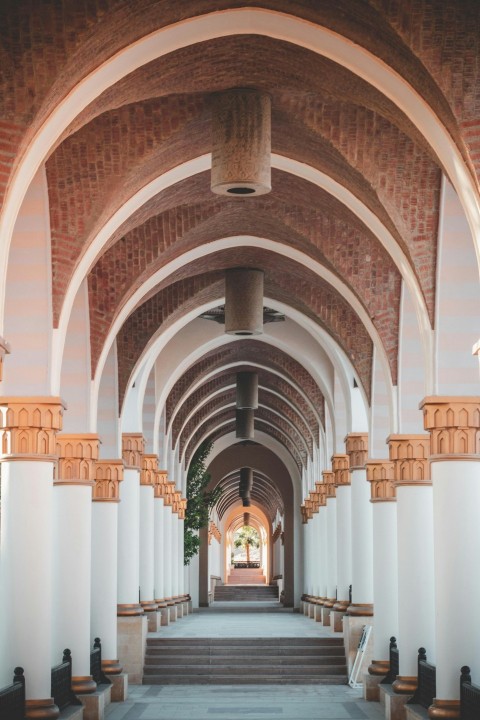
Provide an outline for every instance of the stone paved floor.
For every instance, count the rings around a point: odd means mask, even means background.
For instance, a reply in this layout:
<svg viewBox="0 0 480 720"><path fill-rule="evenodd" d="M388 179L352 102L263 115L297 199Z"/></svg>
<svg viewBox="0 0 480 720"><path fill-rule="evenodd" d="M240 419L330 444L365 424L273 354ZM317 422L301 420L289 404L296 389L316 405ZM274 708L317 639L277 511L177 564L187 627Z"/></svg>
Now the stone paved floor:
<svg viewBox="0 0 480 720"><path fill-rule="evenodd" d="M112 705L107 709L106 720L239 720L244 717L253 720L385 720L378 703L367 703L361 699L361 691L338 685L302 685L214 686L130 686L128 701ZM253 606L249 612L218 612L213 608L193 614L161 630L158 636L167 637L311 637L332 635L329 630L297 613L275 613L255 612Z"/></svg>

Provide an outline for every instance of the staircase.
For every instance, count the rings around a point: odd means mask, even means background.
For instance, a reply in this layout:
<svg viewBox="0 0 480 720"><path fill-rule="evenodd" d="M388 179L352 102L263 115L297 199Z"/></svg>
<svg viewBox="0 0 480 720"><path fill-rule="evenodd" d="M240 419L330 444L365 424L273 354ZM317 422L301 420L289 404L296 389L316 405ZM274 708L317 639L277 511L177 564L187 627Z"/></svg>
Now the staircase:
<svg viewBox="0 0 480 720"><path fill-rule="evenodd" d="M243 585L252 584L263 585L266 583L266 579L261 568L252 568L248 569L238 568L232 568L228 577L227 584L232 585Z"/></svg>
<svg viewBox="0 0 480 720"><path fill-rule="evenodd" d="M278 587L274 586L245 584L247 585L216 585L214 595L214 601L221 602L229 601L234 602L250 601L255 602L263 601L267 602L278 601Z"/></svg>
<svg viewBox="0 0 480 720"><path fill-rule="evenodd" d="M172 638L148 637L143 678L143 684L257 684L347 684L347 672L343 638L219 638Z"/></svg>

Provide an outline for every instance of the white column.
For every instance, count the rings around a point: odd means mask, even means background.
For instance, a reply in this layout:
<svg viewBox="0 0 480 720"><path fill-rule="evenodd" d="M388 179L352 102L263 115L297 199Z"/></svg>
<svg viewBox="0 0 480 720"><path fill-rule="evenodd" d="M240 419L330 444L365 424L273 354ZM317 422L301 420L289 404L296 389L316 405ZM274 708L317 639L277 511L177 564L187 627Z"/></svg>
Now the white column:
<svg viewBox="0 0 480 720"><path fill-rule="evenodd" d="M118 615L136 615L144 613L139 602L139 502L140 490L138 469L125 466L124 479L120 491L120 498L118 518Z"/></svg>
<svg viewBox="0 0 480 720"><path fill-rule="evenodd" d="M373 612L373 543L372 520L372 506L370 502L370 487L367 481L365 466L367 451L367 435L362 433L351 433L346 437L347 451L350 459L352 512L352 603L348 609L348 614L356 616L371 616Z"/></svg>
<svg viewBox="0 0 480 720"><path fill-rule="evenodd" d="M164 528L165 521L164 517L166 510L162 493L162 483L160 480L166 479L166 474L159 472L158 475L163 477L158 479L155 485L154 508L154 592L155 596L154 598L157 603L165 601L165 591L164 587L165 581L164 575L165 565Z"/></svg>
<svg viewBox="0 0 480 720"><path fill-rule="evenodd" d="M186 593L185 584L184 556L184 519L180 512L178 518L178 556L179 578L179 595L183 597ZM219 565L221 568L221 561Z"/></svg>
<svg viewBox="0 0 480 720"><path fill-rule="evenodd" d="M395 487L393 482L394 466L392 462L384 460L370 460L367 464L367 478L371 484L371 496L373 523L373 581L375 614L374 615L373 659L369 669L369 674L385 676L389 668L389 648L391 636L398 638L398 574L397 551L397 521Z"/></svg>
<svg viewBox="0 0 480 720"><path fill-rule="evenodd" d="M316 507L311 521L310 522L312 526L311 530L312 536L313 561L312 566L312 595L315 597L319 597L319 570L321 550L320 546L319 537L320 532L319 527L319 522L318 507Z"/></svg>
<svg viewBox="0 0 480 720"><path fill-rule="evenodd" d="M336 503L334 479L334 473L330 471L325 471L322 473L326 489L326 515L327 537L327 554L326 563L327 585L327 600L323 605L327 608L332 608L336 601L337 581L337 540L336 517Z"/></svg>
<svg viewBox="0 0 480 720"><path fill-rule="evenodd" d="M144 454L142 458L142 468L140 480L140 536L139 541L140 547L139 564L140 603L145 611L154 611L158 607L154 601L154 485L157 469L157 455Z"/></svg>
<svg viewBox="0 0 480 720"><path fill-rule="evenodd" d="M164 533L163 537L164 543L164 585L165 599L171 601L173 596L172 560L172 525L173 523L171 507L167 504L165 508L164 519Z"/></svg>
<svg viewBox="0 0 480 720"><path fill-rule="evenodd" d="M59 455L57 478L54 484L54 595L53 604L54 628L54 664L61 662L64 648L70 648L72 655L72 689L78 693L93 693L96 689L96 684L90 674L91 575L92 490L95 471L94 462L98 457L99 440L97 435L68 435L57 435L57 451Z"/></svg>
<svg viewBox="0 0 480 720"><path fill-rule="evenodd" d="M328 546L327 523L327 515L325 486L317 484L317 489L322 490L321 495L318 513L319 535L319 597L324 600L328 598L327 591L327 558Z"/></svg>
<svg viewBox="0 0 480 720"><path fill-rule="evenodd" d="M173 598L178 598L179 594L179 529L178 516L176 512L174 512L172 507L171 520L171 557L172 593Z"/></svg>
<svg viewBox="0 0 480 720"><path fill-rule="evenodd" d="M90 640L92 645L95 637L100 637L102 646L102 669L109 674L119 674L122 670L118 660L117 635L117 548L119 493L119 484L123 479L123 460L97 460L95 472L96 478L93 497L92 516L92 572L91 633Z"/></svg>
<svg viewBox="0 0 480 720"><path fill-rule="evenodd" d="M346 611L349 604L349 592L352 581L352 543L351 526L352 522L351 515L351 490L348 455L341 454L332 456L332 468L335 478L337 519L336 523L337 535L337 602L333 609L339 611Z"/></svg>
<svg viewBox="0 0 480 720"><path fill-rule="evenodd" d="M425 646L429 660L435 663L435 621L434 576L433 515L433 499L428 462L430 439L428 435L391 435L388 439L390 451L390 458L393 462L397 501L398 583L398 624L399 674L392 687L397 693L412 694L417 686L417 671L418 649ZM421 600L417 591L421 587Z"/></svg>
<svg viewBox="0 0 480 720"><path fill-rule="evenodd" d="M52 656L53 550L53 479L56 447L55 432L61 429L63 408L60 398L2 398L0 402L5 412L0 413L0 426L3 448L7 451L2 458L1 495L1 552L0 575L0 683L10 685L14 666L21 666L25 669L27 702L26 717L57 717L58 710L50 696Z"/></svg>
<svg viewBox="0 0 480 720"><path fill-rule="evenodd" d="M436 698L429 712L430 717L459 718L459 668L464 665L474 668L477 675L480 671L475 665L479 660L478 640L479 622L476 611L480 604L480 579L476 570L480 553L479 511L480 505L480 398L430 397L422 402L425 429L431 431L431 452L430 459L433 494L435 592L436 674ZM452 622L452 608L455 616Z"/></svg>

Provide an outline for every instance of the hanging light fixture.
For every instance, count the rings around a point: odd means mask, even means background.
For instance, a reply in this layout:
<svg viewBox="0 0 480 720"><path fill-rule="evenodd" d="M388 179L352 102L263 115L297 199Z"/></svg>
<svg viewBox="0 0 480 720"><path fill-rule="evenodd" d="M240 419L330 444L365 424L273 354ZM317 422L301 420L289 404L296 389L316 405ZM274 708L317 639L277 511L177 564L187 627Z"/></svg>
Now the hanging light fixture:
<svg viewBox="0 0 480 720"><path fill-rule="evenodd" d="M253 469L249 467L245 467L240 469L239 493L240 497L244 497L249 495L253 485Z"/></svg>
<svg viewBox="0 0 480 720"><path fill-rule="evenodd" d="M239 409L243 409L247 408L256 409L258 408L258 374L254 372L238 372L236 376L236 407Z"/></svg>
<svg viewBox="0 0 480 720"><path fill-rule="evenodd" d="M248 512L244 512L244 526L248 527L250 524L250 513Z"/></svg>
<svg viewBox="0 0 480 720"><path fill-rule="evenodd" d="M212 98L212 153L211 190L217 194L240 197L260 195L270 192L271 188L271 99L268 94L252 89L237 88L214 94Z"/></svg>
<svg viewBox="0 0 480 720"><path fill-rule="evenodd" d="M225 332L232 335L245 336L261 334L263 330L263 303L264 275L263 270L247 268L233 268L226 271L225 282Z"/></svg>
<svg viewBox="0 0 480 720"><path fill-rule="evenodd" d="M242 409L236 409L236 439L250 440L254 438L254 413L253 409L247 408Z"/></svg>

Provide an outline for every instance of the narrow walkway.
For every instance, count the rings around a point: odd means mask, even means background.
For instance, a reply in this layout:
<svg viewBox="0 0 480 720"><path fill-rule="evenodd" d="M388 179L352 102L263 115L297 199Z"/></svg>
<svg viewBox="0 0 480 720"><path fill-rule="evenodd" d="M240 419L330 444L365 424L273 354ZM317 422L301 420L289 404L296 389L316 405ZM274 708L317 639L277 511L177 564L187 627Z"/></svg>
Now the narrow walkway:
<svg viewBox="0 0 480 720"><path fill-rule="evenodd" d="M384 720L378 703L367 703L363 701L359 690L353 690L346 685L276 685L258 685L254 686L224 685L191 686L159 685L130 686L128 699L125 703L109 706L106 716L107 720L239 720L244 717L253 720ZM250 607L248 612L219 612L214 608L205 609L191 615L151 636L177 638L226 637L331 637L330 631L297 613L287 612L256 612L254 607ZM247 662L255 662L253 658Z"/></svg>

